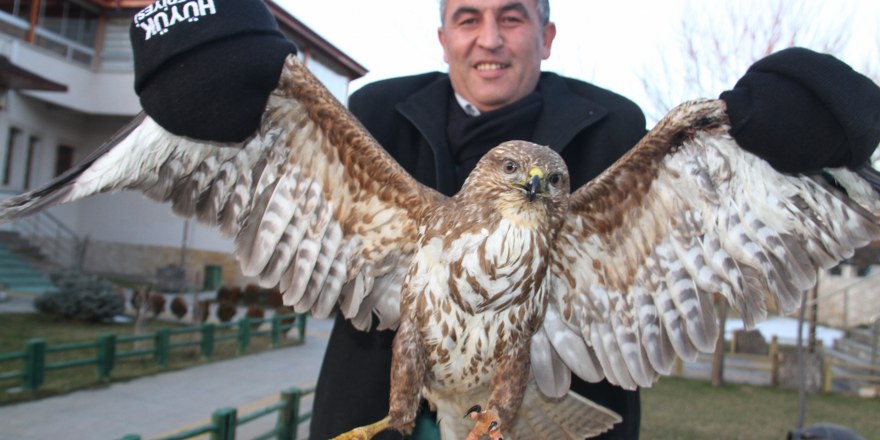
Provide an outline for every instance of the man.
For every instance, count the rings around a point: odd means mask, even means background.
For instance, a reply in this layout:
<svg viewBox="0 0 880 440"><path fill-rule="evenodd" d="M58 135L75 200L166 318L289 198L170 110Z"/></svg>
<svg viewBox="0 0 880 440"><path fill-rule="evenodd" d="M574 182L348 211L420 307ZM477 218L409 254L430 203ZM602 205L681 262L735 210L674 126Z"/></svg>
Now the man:
<svg viewBox="0 0 880 440"><path fill-rule="evenodd" d="M525 139L550 146L562 154L571 171L573 189L577 188L609 166L645 134L645 117L637 106L626 98L582 82L540 71L541 61L549 57L557 28L549 19L548 0L449 0L441 3L442 25L438 33L450 74L432 73L384 81L367 86L351 96L349 108L386 149L416 178L448 195L455 194L480 157L493 146L510 139ZM338 315L318 383L310 438L328 438L382 418L387 412L392 332L359 332ZM639 392L624 391L607 383L589 384L575 379L574 390L622 415L625 419L605 438L637 438L639 425ZM400 438L398 433L385 433L376 438Z"/></svg>
<svg viewBox="0 0 880 440"><path fill-rule="evenodd" d="M645 134L645 117L639 108L628 99L587 83L540 71L541 61L549 57L557 29L549 19L549 0L445 0L440 3L442 24L437 34L449 67L449 75L436 72L382 81L366 86L351 96L349 108L377 139L415 178L447 195L455 194L480 157L493 146L510 139L523 139L549 146L561 154L571 173L572 190L578 188L609 166ZM794 50L755 64L733 91L723 93L739 144L785 171L796 172L827 166L860 165L880 140L880 102L876 86L838 61L808 51ZM388 410L392 331L360 333L338 314L318 381L310 438L329 438L383 418ZM627 391L604 382L592 385L573 376L572 390L619 413L624 419L601 439L635 439L639 437L640 409L638 391ZM794 134L776 128L776 124L787 128L824 126L822 133ZM421 419L412 437L432 438L421 433L430 424ZM829 83L859 84L848 90L830 90ZM789 152L815 151L812 162L793 155ZM385 432L374 438L388 439L401 438L399 433ZM829 126L847 126L854 121L857 129L845 132ZM853 108L845 101L871 95ZM800 114L780 115L780 110L799 109ZM872 110L861 119L856 108ZM863 139L856 145L848 143L853 138Z"/></svg>
<svg viewBox="0 0 880 440"><path fill-rule="evenodd" d="M455 193L479 158L494 145L510 139L527 139L558 150L570 169L572 188L577 188L611 164L645 133L645 118L636 105L618 95L583 82L540 71L541 61L549 57L556 30L546 0L441 0L442 25L438 33L450 74L431 73L380 82L363 89L351 97L350 108L386 149L417 179L450 195ZM150 17L178 7L161 1L137 13L131 27L135 64L135 89L147 114L172 133L197 139L237 143L248 139L260 124L269 93L276 87L283 60L296 49L279 31L275 20L261 0L214 0L210 13L195 20L175 21L158 33ZM827 166L862 166L880 141L880 87L832 57L798 49L778 52L754 64L733 90L722 94L731 120L731 132L739 144L784 172L803 172ZM311 425L311 438L324 439L383 418L388 408L392 332L359 332L338 316L321 371ZM575 379L572 389L624 416L623 422L604 438L638 438L639 425L638 394L604 384L587 384ZM385 433L382 438L400 437L394 433Z"/></svg>

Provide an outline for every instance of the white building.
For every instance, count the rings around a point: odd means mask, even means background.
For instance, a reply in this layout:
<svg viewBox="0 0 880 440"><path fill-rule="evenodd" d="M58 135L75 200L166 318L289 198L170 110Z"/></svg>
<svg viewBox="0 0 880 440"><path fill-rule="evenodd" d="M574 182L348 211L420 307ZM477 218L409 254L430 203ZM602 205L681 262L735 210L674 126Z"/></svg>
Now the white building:
<svg viewBox="0 0 880 440"><path fill-rule="evenodd" d="M153 0L11 0L0 2L0 55L9 62L0 61L0 199L34 188L48 181L84 158L141 110L133 90L133 64L128 35L130 17ZM137 279L149 279L155 276L157 268L180 263L185 246L185 265L190 283L199 283L205 265L221 265L224 283L244 283L231 256L232 244L212 230L174 216L168 207L154 203L135 193L95 196L85 201L50 209L49 213L79 238L89 237L82 257L69 257L79 261L84 271ZM296 43L306 64L342 102L346 102L349 82L365 74L365 69L270 0L265 0L286 36ZM19 223L8 226L27 234L29 227ZM57 243L71 240L63 236L48 241ZM47 251L60 258L62 251ZM60 228L43 219L53 229Z"/></svg>

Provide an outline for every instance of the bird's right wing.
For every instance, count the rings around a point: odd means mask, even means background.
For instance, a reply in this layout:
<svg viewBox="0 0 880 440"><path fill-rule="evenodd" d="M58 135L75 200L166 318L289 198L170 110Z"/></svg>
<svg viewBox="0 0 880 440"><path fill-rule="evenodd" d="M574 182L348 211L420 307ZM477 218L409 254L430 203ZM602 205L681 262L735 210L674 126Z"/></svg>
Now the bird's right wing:
<svg viewBox="0 0 880 440"><path fill-rule="evenodd" d="M271 94L258 131L242 144L224 144L200 141L170 134L147 116L140 115L80 165L40 189L0 202L0 222L13 220L58 203L71 202L96 193L136 189L154 200L170 203L175 213L218 227L223 234L235 238L235 254L245 275L259 277L262 286L280 286L286 303L324 317L338 304L358 328L368 328L375 312L383 329L398 325L400 288L416 245L419 219L424 212L444 200L442 195L418 183L384 151L353 116L291 54L285 62L277 88Z"/></svg>

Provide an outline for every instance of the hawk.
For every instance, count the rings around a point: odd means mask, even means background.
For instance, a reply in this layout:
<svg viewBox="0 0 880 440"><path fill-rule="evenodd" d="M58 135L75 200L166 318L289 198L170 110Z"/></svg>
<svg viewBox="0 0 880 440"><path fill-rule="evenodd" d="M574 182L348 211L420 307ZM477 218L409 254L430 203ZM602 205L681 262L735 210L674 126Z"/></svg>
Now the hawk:
<svg viewBox="0 0 880 440"><path fill-rule="evenodd" d="M280 286L286 304L322 318L337 310L365 330L377 319L380 328L398 328L393 350L391 402L387 418L346 434L341 438L367 438L384 429L411 430L421 397L436 408L443 438L582 438L603 432L620 417L568 391L572 372L588 381L608 380L625 388L646 387L671 370L675 356L688 359L713 349L718 330L712 304L712 294L721 293L750 325L767 316L766 296L771 296L784 314L796 307L801 292L816 283L816 267L827 268L852 254L854 249L880 237L877 195L864 179L849 169L828 169L821 175L784 175L736 145L730 135L723 101L689 101L670 112L637 146L596 179L571 193L568 172L561 158L549 148L519 141L505 142L484 156L456 196L446 197L411 178L293 56L289 56L256 133L241 144L213 143L172 135L147 116L140 115L74 169L35 191L8 199L0 205L0 221L9 221L55 204L69 202L97 193L132 189L169 204L175 213L214 225L233 239L243 274L258 277L264 286Z"/></svg>

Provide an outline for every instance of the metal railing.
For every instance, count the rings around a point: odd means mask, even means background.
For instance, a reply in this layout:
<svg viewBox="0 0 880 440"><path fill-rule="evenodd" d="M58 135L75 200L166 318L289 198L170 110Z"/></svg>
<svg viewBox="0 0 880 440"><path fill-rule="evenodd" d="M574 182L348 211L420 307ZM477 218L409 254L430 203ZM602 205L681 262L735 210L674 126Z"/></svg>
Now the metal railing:
<svg viewBox="0 0 880 440"><path fill-rule="evenodd" d="M81 44L39 26L34 29L35 33L35 45L52 51L62 56L69 61L74 61L89 67L92 64L95 54L94 48ZM20 39L24 39L26 34L30 27L29 22L6 12L0 10L0 31L8 34Z"/></svg>
<svg viewBox="0 0 880 440"><path fill-rule="evenodd" d="M174 329L164 328L148 334L132 336L119 336L109 333L100 335L97 340L63 344L48 344L44 339L32 339L25 342L23 352L0 353L0 365L11 362L19 362L21 367L17 369L0 369L0 381L19 380L24 389L33 392L37 391L45 381L47 372L83 366L95 365L99 380L109 380L117 360L131 357L150 356L161 369L167 368L171 350L188 347L199 347L203 359L210 361L216 342L230 339L237 340L239 354L247 354L253 336L268 335L273 348L280 347L282 336L295 327L298 332L298 340L292 344L302 344L305 340L307 314L277 314L269 318L243 318L235 322L219 324L208 323L198 326ZM57 362L47 362L47 354L68 352L87 350L92 353L85 357ZM153 341L152 347L125 351L118 349L122 345L138 341ZM175 340L174 336L187 334L201 335L187 340ZM229 335L214 335L217 329L233 329ZM258 327L264 323L270 323L270 328L262 330Z"/></svg>
<svg viewBox="0 0 880 440"><path fill-rule="evenodd" d="M302 389L293 387L283 390L277 403L268 406L243 415L238 416L235 408L224 407L216 410L212 413L211 422L201 426L169 436L160 438L157 440L182 440L209 434L211 439L218 440L234 440L236 431L238 427L277 412L277 420L273 429L263 434L254 437L255 440L265 440L274 438L280 440L297 440L299 424L308 420L313 416L311 412L301 413L301 402L302 398L314 392L314 388ZM140 435L134 434L128 434L120 440L141 440Z"/></svg>
<svg viewBox="0 0 880 440"><path fill-rule="evenodd" d="M64 270L81 269L84 253L88 240L82 239L71 229L50 213L44 211L18 220L11 224L11 229L27 240L30 245L35 247L48 265L55 269Z"/></svg>

